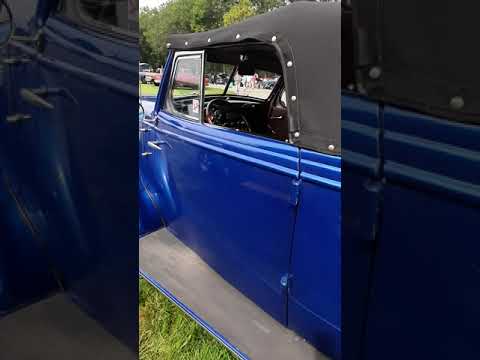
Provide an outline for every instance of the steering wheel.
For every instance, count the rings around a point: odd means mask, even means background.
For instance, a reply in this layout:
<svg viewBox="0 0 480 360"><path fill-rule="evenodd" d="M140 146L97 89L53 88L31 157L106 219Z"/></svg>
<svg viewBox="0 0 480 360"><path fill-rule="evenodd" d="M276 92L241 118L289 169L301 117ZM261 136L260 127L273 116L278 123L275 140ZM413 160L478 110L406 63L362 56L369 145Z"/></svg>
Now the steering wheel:
<svg viewBox="0 0 480 360"><path fill-rule="evenodd" d="M214 99L209 102L206 108L206 118L209 123L216 125L223 125L226 121L227 114L231 107L231 104L226 100L217 98L219 99Z"/></svg>
<svg viewBox="0 0 480 360"><path fill-rule="evenodd" d="M249 123L247 118L240 112L236 111L232 111L233 105L226 100L218 98L213 100L209 102L205 111L206 119L208 123L215 125L232 128L243 131L248 132L252 132L252 129Z"/></svg>

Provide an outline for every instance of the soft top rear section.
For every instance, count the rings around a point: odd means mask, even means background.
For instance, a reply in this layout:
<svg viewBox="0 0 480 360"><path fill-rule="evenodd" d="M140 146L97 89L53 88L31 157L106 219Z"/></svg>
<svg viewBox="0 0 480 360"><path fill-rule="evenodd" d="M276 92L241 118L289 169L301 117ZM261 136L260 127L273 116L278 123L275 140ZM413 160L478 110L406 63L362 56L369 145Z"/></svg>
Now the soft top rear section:
<svg viewBox="0 0 480 360"><path fill-rule="evenodd" d="M425 113L465 122L480 123L480 49L477 44L480 5L478 1L457 2L453 1L417 0L390 1L382 0L354 0L343 2L353 7L353 29L355 53L355 63L357 88L369 96L390 103L410 108Z"/></svg>

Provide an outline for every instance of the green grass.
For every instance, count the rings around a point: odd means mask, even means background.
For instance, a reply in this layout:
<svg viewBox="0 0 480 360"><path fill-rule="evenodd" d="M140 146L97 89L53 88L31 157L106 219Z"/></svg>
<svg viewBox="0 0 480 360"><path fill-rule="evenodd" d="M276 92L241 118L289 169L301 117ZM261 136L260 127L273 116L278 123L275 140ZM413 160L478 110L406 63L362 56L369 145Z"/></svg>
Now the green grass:
<svg viewBox="0 0 480 360"><path fill-rule="evenodd" d="M156 96L158 92L159 88L159 87L156 86L151 84L139 84L140 94L143 96Z"/></svg>
<svg viewBox="0 0 480 360"><path fill-rule="evenodd" d="M145 280L141 278L139 284L139 350L140 360L232 360L237 358L207 332L185 314Z"/></svg>

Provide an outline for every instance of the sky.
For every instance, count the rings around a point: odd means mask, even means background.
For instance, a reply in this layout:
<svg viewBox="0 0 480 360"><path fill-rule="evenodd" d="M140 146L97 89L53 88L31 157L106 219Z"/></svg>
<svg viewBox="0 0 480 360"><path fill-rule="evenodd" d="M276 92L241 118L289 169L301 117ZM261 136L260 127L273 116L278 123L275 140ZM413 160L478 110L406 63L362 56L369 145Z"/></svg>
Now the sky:
<svg viewBox="0 0 480 360"><path fill-rule="evenodd" d="M141 8L149 6L150 8L155 7L162 4L163 3L167 2L167 0L139 0L139 3Z"/></svg>

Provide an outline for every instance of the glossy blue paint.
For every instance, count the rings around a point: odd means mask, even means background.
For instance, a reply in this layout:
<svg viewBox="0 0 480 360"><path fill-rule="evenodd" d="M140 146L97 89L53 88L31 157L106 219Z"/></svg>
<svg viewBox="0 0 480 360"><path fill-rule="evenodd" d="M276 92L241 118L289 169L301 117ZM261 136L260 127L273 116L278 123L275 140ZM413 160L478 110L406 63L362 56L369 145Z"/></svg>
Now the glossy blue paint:
<svg viewBox="0 0 480 360"><path fill-rule="evenodd" d="M44 241L42 260L46 259L60 276L62 284L75 303L101 323L112 333L133 349L137 348L137 319L136 315L138 280L135 270L139 266L136 258L137 244L131 242L138 232L136 203L138 191L137 174L127 175L137 167L137 137L132 135L138 131L137 122L132 120L138 110L138 88L134 85L137 81L138 49L136 42L117 39L96 32L80 23L69 20L63 15L46 11L53 1L31 0L30 4L11 2L13 12L19 16L16 20L16 34L34 35L41 25L45 36L45 49L40 53L29 43L14 41L9 44L8 53L9 58L27 58L31 61L8 66L8 74L16 81L7 84L7 114L25 113L31 115L31 119L7 124L3 115L0 120L3 126L1 135L5 140L2 155L12 163L7 172L18 186L22 195L21 204L26 210L26 217ZM53 109L44 109L33 106L19 96L20 90L40 87L59 88L72 96L50 95L47 100L53 105ZM30 286L12 271L10 282ZM9 265L10 269L24 267L20 258ZM33 262L29 264L41 274L44 265ZM34 239L25 234L24 243L35 244ZM24 303L39 300L33 296ZM111 104L116 104L114 113ZM52 291L61 290L55 286Z"/></svg>
<svg viewBox="0 0 480 360"><path fill-rule="evenodd" d="M344 300L343 318L348 328L342 340L351 344L344 355L349 359L404 359L414 353L416 358L469 359L480 358L480 347L477 342L480 318L478 305L480 298L478 263L479 244L476 236L480 211L480 145L480 127L437 118L370 102L364 99L344 96L343 128L342 139L344 152L342 172L343 206L343 247L342 251Z"/></svg>
<svg viewBox="0 0 480 360"><path fill-rule="evenodd" d="M152 231L160 228L164 226L161 213L161 200L159 197L159 191L162 189L157 189L154 182L155 178L151 172L151 166L154 166L154 160L157 154L148 146L148 142L153 140L151 134L153 130L143 124L140 118L139 129L139 165L138 169L139 177L139 236L142 236ZM150 117L153 112L155 106L156 98L146 97L142 97L140 100L145 112L145 116Z"/></svg>
<svg viewBox="0 0 480 360"><path fill-rule="evenodd" d="M388 107L384 108L384 141L383 150L385 183L383 193L382 225L379 235L379 247L371 280L372 291L367 323L365 351L367 359L381 359L388 355L389 359L400 359L405 357L408 351L401 344L409 344L419 358L474 359L480 356L478 340L480 317L479 256L478 228L480 213L480 126L466 125ZM391 348L398 349L392 354Z"/></svg>
<svg viewBox="0 0 480 360"><path fill-rule="evenodd" d="M40 245L43 239L39 236L35 237L35 231L29 223L25 221L25 215L35 209L35 203L31 200L27 205L21 200L26 199L31 199L32 195L27 179L22 178L16 170L17 162L27 160L25 147L19 146L19 133L11 132L5 118L10 115L12 87L14 80L8 68L2 64L0 68L0 317L36 299L40 298L56 290L57 286L52 276L46 259ZM2 60L8 56L10 49L2 46L0 53ZM37 216L37 228L41 230L44 224L43 219ZM9 156L13 152L17 154L17 159Z"/></svg>
<svg viewBox="0 0 480 360"><path fill-rule="evenodd" d="M21 203L22 199L29 196L28 191L22 181L18 181L11 172L8 160L0 155L0 184L2 191L0 191L0 211L2 215L0 221L0 230L2 241L0 241L0 317L15 310L21 306L46 296L58 288L50 270L48 262L41 245L46 240L41 237L41 233L34 234L36 231L26 219L25 215L28 211ZM4 133L0 126L0 143L4 145L8 143L2 135ZM4 147L0 145L0 153L4 154Z"/></svg>
<svg viewBox="0 0 480 360"><path fill-rule="evenodd" d="M3 65L0 69L0 207L0 238L0 311L1 315L14 311L19 307L26 305L41 298L59 289L50 271L49 260L45 255L45 245L47 224L45 214L39 211L38 203L39 199L32 186L32 177L37 169L30 166L32 149L35 143L30 136L29 129L14 127L7 122L7 117L16 113L17 108L14 100L15 88L18 82L10 66ZM12 3L12 11L17 29L17 33L26 33L21 25L24 19L18 15L16 5ZM10 46L0 48L1 59L14 58L18 55Z"/></svg>
<svg viewBox="0 0 480 360"><path fill-rule="evenodd" d="M326 354L336 359L340 359L340 343L341 327L340 314L341 310L340 303L341 270L340 255L340 199L341 179L340 158L306 150L301 150L300 177L302 179L299 203L297 213L290 271L292 275L288 306L288 325L306 338Z"/></svg>
<svg viewBox="0 0 480 360"><path fill-rule="evenodd" d="M380 152L381 148L381 110L379 104L361 98L343 95L342 100L342 237L341 253L342 265L342 316L345 326L342 333L342 343L349 345L343 347L342 358L347 359L359 359L361 351L366 309L368 305L368 292L373 250L377 231L378 210L381 202L381 191L382 165Z"/></svg>
<svg viewBox="0 0 480 360"><path fill-rule="evenodd" d="M160 113L158 127L154 127L156 138L169 144L158 151L154 169L166 190L165 201L166 207L162 209L167 225L171 232L193 249L224 277L236 286L278 320L285 323L285 313L286 299L280 284L281 275L287 273L295 211L290 195L292 183L298 176L298 149L288 144L270 141L247 135L177 119L165 113Z"/></svg>

